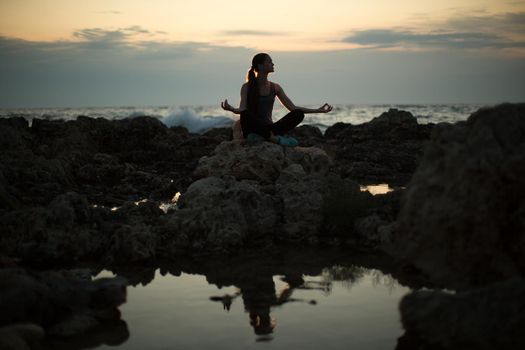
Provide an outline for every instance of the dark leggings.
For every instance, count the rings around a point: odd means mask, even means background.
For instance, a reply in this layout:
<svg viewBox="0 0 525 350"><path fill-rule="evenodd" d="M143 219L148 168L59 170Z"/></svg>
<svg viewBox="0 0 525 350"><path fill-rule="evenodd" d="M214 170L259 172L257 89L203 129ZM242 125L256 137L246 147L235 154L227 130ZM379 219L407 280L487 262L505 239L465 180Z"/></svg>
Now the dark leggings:
<svg viewBox="0 0 525 350"><path fill-rule="evenodd" d="M278 135L282 135L286 134L296 127L300 123L304 120L304 112L298 109L297 109L290 112L276 122L271 124L265 124L261 121L253 117L247 110L242 112L240 116L241 127L245 138L251 133L255 133L267 139L270 138L271 134Z"/></svg>

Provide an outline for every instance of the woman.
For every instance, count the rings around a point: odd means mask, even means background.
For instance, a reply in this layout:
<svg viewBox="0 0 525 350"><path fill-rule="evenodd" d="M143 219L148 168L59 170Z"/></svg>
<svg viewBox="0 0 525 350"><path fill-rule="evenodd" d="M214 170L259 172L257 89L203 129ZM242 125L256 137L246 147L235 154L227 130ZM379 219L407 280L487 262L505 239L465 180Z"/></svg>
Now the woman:
<svg viewBox="0 0 525 350"><path fill-rule="evenodd" d="M258 140L263 139L286 146L292 147L297 146L298 142L293 137L284 136L298 125L304 118L304 113L327 113L331 111L333 107L326 103L318 109L312 109L303 107L295 106L285 93L280 85L268 80L268 74L274 71L274 65L270 56L265 53L259 53L252 58L252 65L247 76L247 82L241 87L241 99L239 108L234 108L226 100L220 104L223 109L240 115L240 127L244 136L250 143ZM274 123L272 119L272 113L275 96L277 96L281 102L290 112L281 119ZM239 122L234 123L234 138L240 138L239 126Z"/></svg>

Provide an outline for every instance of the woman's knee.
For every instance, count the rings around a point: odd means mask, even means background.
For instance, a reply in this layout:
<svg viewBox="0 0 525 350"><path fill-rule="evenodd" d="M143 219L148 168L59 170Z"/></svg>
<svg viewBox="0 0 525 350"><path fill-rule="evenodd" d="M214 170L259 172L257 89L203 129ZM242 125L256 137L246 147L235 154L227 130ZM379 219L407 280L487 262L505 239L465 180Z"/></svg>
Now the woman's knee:
<svg viewBox="0 0 525 350"><path fill-rule="evenodd" d="M295 117L298 121L298 123L302 122L304 119L305 115L303 111L299 109L294 109L292 113L294 113Z"/></svg>

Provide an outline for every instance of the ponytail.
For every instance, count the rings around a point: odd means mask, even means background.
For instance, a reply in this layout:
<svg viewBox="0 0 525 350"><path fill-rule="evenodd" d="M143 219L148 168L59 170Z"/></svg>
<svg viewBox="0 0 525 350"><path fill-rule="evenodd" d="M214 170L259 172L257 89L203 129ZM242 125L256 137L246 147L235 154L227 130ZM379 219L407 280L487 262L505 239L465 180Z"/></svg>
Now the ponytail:
<svg viewBox="0 0 525 350"><path fill-rule="evenodd" d="M248 111L255 117L257 116L258 112L258 105L259 87L257 83L254 66L252 66L248 72L246 79L248 83L247 106Z"/></svg>

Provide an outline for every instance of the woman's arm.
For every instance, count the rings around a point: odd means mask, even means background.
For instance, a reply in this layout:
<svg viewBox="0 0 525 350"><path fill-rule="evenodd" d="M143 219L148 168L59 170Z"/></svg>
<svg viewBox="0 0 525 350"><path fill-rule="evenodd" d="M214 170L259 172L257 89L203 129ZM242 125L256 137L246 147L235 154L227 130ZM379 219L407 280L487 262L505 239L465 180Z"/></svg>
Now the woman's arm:
<svg viewBox="0 0 525 350"><path fill-rule="evenodd" d="M241 94L241 102L240 100L239 108L235 108L228 103L227 99L223 102L221 102L221 107L225 110L232 112L236 114L239 114L245 110L246 110L247 100L248 85L246 83L242 85L240 96Z"/></svg>
<svg viewBox="0 0 525 350"><path fill-rule="evenodd" d="M284 92L284 91L280 85L274 83L275 85L276 93L279 99L284 106L290 111L296 110L296 109L300 110L306 114L309 113L327 113L331 111L333 107L326 103L322 106L318 108L314 109L304 107L296 106Z"/></svg>

